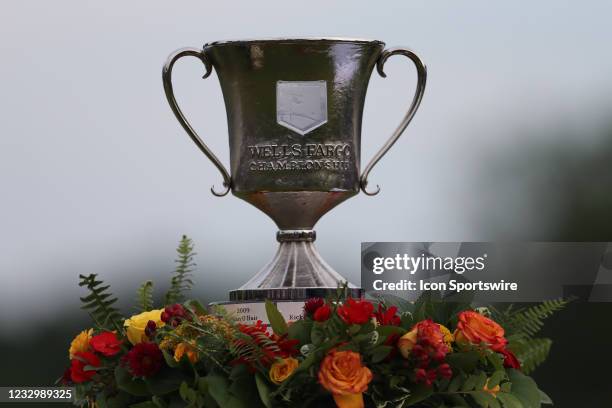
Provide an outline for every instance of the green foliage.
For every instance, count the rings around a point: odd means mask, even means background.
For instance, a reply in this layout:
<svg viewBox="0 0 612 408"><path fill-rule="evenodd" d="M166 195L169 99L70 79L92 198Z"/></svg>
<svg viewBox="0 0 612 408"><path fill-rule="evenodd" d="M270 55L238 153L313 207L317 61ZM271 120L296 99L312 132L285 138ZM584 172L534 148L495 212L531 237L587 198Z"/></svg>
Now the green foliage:
<svg viewBox="0 0 612 408"><path fill-rule="evenodd" d="M552 345L552 340L547 338L526 338L514 340L511 343L512 350L522 363L522 368L525 373L528 374L532 372L547 359Z"/></svg>
<svg viewBox="0 0 612 408"><path fill-rule="evenodd" d="M515 309L512 305L503 310L500 310L494 307L490 307L492 318L504 327L509 341L509 347L515 354L522 364L522 368L526 375L530 373L547 359L552 345L552 340L547 338L534 337L539 333L543 326L545 320L557 312L565 308L573 299L556 299L543 302L533 306Z"/></svg>
<svg viewBox="0 0 612 408"><path fill-rule="evenodd" d="M265 332L254 331L249 335L240 332L235 335L236 341L230 343L229 348L231 354L237 359L254 365L255 366L261 366L261 360L267 358L272 353L279 353L280 350L276 342L268 337Z"/></svg>
<svg viewBox="0 0 612 408"><path fill-rule="evenodd" d="M455 407L508 408L539 408L542 403L551 403L550 399L540 391L534 381L519 371L511 369L505 370L501 369L489 374L485 371L480 370L470 374L460 373L453 378L446 389L440 393L444 401Z"/></svg>
<svg viewBox="0 0 612 408"><path fill-rule="evenodd" d="M171 286L165 296L165 304L167 305L177 303L183 301L185 297L184 294L192 288L193 282L191 278L194 268L196 265L193 259L196 254L194 251L194 245L191 239L184 235L183 235L180 241L177 249L178 257L175 261L177 266L171 279Z"/></svg>
<svg viewBox="0 0 612 408"><path fill-rule="evenodd" d="M540 331L544 324L544 320L566 307L573 299L556 299L546 301L534 306L523 308L515 309L511 306L502 311L492 307L492 318L505 328L508 335L515 335L527 338L533 337Z"/></svg>
<svg viewBox="0 0 612 408"><path fill-rule="evenodd" d="M153 299L153 281L146 281L137 289L137 303L139 311L148 311L152 310L154 306Z"/></svg>
<svg viewBox="0 0 612 408"><path fill-rule="evenodd" d="M215 402L221 407L226 408L262 408L263 404L258 396L258 392L254 376L247 372L234 371L230 377L223 376L213 373L209 374L202 379Z"/></svg>
<svg viewBox="0 0 612 408"><path fill-rule="evenodd" d="M103 285L103 281L96 279L97 274L91 274L89 275L79 275L80 281L79 286L88 288L89 296L79 298L83 304L82 309L87 310L97 327L104 330L113 330L122 331L122 324L123 318L117 309L113 306L117 300L108 290L111 285Z"/></svg>
<svg viewBox="0 0 612 408"><path fill-rule="evenodd" d="M509 369L507 372L509 379L512 385L511 388L511 393L522 403L523 407L528 408L536 407L537 408L541 406L542 398L542 394L538 388L534 380L517 370Z"/></svg>
<svg viewBox="0 0 612 408"><path fill-rule="evenodd" d="M274 333L280 336L286 334L288 329L287 323L275 304L269 300L266 300L265 304L266 312L269 321Z"/></svg>

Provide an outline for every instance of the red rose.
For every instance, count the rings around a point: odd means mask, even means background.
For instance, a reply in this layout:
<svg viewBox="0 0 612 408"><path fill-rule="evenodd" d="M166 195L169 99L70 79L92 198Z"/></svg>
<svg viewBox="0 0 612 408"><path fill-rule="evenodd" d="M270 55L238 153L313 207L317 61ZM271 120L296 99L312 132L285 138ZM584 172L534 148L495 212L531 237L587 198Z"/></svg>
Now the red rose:
<svg viewBox="0 0 612 408"><path fill-rule="evenodd" d="M397 313L398 308L396 306L392 306L387 308L383 307L383 305L379 303L378 306L378 311L374 314L378 324L383 325L400 326L401 320Z"/></svg>
<svg viewBox="0 0 612 408"><path fill-rule="evenodd" d="M122 342L118 339L115 333L109 332L103 332L91 338L90 342L90 346L96 351L102 354L107 357L116 355L120 351L120 347Z"/></svg>
<svg viewBox="0 0 612 408"><path fill-rule="evenodd" d="M519 370L521 369L521 365L519 361L513 352L508 349L505 349L500 352L504 357L504 367L509 368L511 368Z"/></svg>
<svg viewBox="0 0 612 408"><path fill-rule="evenodd" d="M71 379L74 383L82 383L91 380L96 373L96 370L85 369L86 366L97 367L101 366L100 361L98 356L91 352L78 352L74 354L74 357L71 361L70 375Z"/></svg>
<svg viewBox="0 0 612 408"><path fill-rule="evenodd" d="M161 369L163 360L163 355L156 343L143 342L135 345L124 357L124 362L126 363L131 374L137 377L149 377L154 375Z"/></svg>
<svg viewBox="0 0 612 408"><path fill-rule="evenodd" d="M313 319L318 322L323 322L329 319L329 318L331 314L331 307L328 305L324 305L320 307L314 312L314 314Z"/></svg>
<svg viewBox="0 0 612 408"><path fill-rule="evenodd" d="M324 305L324 300L321 298L310 298L305 302L304 307L304 311L306 315L313 316L317 310L318 309Z"/></svg>
<svg viewBox="0 0 612 408"><path fill-rule="evenodd" d="M355 300L351 298L348 298L345 304L338 307L337 311L339 316L348 324L364 324L370 321L373 316L374 305L370 302L365 300Z"/></svg>

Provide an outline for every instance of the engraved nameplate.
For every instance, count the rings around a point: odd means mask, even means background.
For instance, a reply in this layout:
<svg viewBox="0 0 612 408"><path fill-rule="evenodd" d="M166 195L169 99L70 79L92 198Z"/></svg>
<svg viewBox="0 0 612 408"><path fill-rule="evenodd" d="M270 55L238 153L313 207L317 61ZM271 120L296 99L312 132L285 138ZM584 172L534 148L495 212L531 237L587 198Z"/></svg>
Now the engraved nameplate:
<svg viewBox="0 0 612 408"><path fill-rule="evenodd" d="M277 123L301 135L303 135L319 127L327 122L327 96L326 81L277 81Z"/></svg>
<svg viewBox="0 0 612 408"><path fill-rule="evenodd" d="M225 310L225 312L231 314L236 321L245 324L251 324L255 323L259 320L266 324L269 324L264 302L244 302L246 303L237 302L233 303L229 302L222 304L215 305ZM291 322L303 319L303 315L304 301L283 301L279 302L275 302L276 306L287 322ZM215 313L213 308L212 312Z"/></svg>
<svg viewBox="0 0 612 408"><path fill-rule="evenodd" d="M277 171L281 170L300 171L317 171L321 170L334 171L348 171L353 163L351 160L352 153L350 144L343 142L329 142L327 143L285 144L260 144L248 146L248 151L250 155L249 168L250 171Z"/></svg>

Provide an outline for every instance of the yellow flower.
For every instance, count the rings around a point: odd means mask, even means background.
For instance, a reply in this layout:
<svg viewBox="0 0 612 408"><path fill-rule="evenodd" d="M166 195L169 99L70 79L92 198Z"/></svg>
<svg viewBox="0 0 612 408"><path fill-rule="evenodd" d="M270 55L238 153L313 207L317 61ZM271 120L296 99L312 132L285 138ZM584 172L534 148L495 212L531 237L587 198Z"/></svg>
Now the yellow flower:
<svg viewBox="0 0 612 408"><path fill-rule="evenodd" d="M174 357L175 361L179 362L185 354L191 363L196 363L198 360L198 354L196 349L190 344L182 342L177 345L174 353Z"/></svg>
<svg viewBox="0 0 612 408"><path fill-rule="evenodd" d="M483 388L484 391L490 394L494 397L496 398L498 393L500 392L501 388L499 384L492 388L488 388L488 384L489 380L488 378L487 381L484 387Z"/></svg>
<svg viewBox="0 0 612 408"><path fill-rule="evenodd" d="M89 351L89 342L91 339L93 333L93 329L88 330L84 330L75 337L72 341L70 345L69 352L69 358L72 359L75 353Z"/></svg>
<svg viewBox="0 0 612 408"><path fill-rule="evenodd" d="M269 374L270 380L277 385L281 383L287 379L295 370L298 367L299 363L297 359L289 357L284 359L279 360L273 363L270 369Z"/></svg>
<svg viewBox="0 0 612 408"><path fill-rule="evenodd" d="M128 340L134 345L149 340L145 334L145 330L146 326L149 321L154 321L157 327L163 326L164 324L161 320L162 309L144 312L135 315L125 321L124 325L126 329Z"/></svg>
<svg viewBox="0 0 612 408"><path fill-rule="evenodd" d="M443 325L439 324L438 325L443 335L443 339L444 343L448 346L449 350L452 350L452 342L454 342L454 337L453 335L448 328Z"/></svg>

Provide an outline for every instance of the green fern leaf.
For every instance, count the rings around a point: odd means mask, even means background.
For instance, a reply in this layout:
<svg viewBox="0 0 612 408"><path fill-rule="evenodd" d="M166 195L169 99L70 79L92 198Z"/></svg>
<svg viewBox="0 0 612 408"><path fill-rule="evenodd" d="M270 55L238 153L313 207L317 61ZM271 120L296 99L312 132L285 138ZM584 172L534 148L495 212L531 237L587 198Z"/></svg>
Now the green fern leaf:
<svg viewBox="0 0 612 408"><path fill-rule="evenodd" d="M88 312L98 327L103 330L111 330L122 331L122 322L123 318L117 309L113 306L117 300L108 291L110 285L102 286L103 282L96 279L97 274L91 274L89 275L79 275L80 281L78 286L86 287L90 294L80 299L83 304L82 308Z"/></svg>
<svg viewBox="0 0 612 408"><path fill-rule="evenodd" d="M551 349L552 341L547 338L540 338L536 337L544 325L544 321L552 315L566 307L574 298L560 299L545 301L540 304L534 306L516 309L511 306L504 310L500 310L493 307L491 309L493 319L499 323L505 328L507 337L509 341L509 348L514 352L521 362L523 371L527 374L531 372L546 360Z"/></svg>
<svg viewBox="0 0 612 408"><path fill-rule="evenodd" d="M137 301L138 307L140 311L148 311L152 310L154 306L153 299L153 281L146 281L137 289Z"/></svg>
<svg viewBox="0 0 612 408"><path fill-rule="evenodd" d="M502 311L492 307L491 309L493 319L502 325L505 329L508 336L512 336L526 338L533 338L542 328L545 320L568 305L574 299L557 299L545 301L540 304L526 308L514 309L512 306Z"/></svg>
<svg viewBox="0 0 612 408"><path fill-rule="evenodd" d="M171 286L165 296L165 304L167 305L177 303L182 301L186 298L184 294L192 288L193 282L191 278L194 268L196 265L193 261L195 254L193 241L184 234L177 249L178 256L176 260L177 266L171 279Z"/></svg>
<svg viewBox="0 0 612 408"><path fill-rule="evenodd" d="M521 362L522 371L526 374L533 372L536 368L546 360L550 352L552 344L552 340L545 338L535 338L531 339L526 339L512 343L511 348Z"/></svg>

